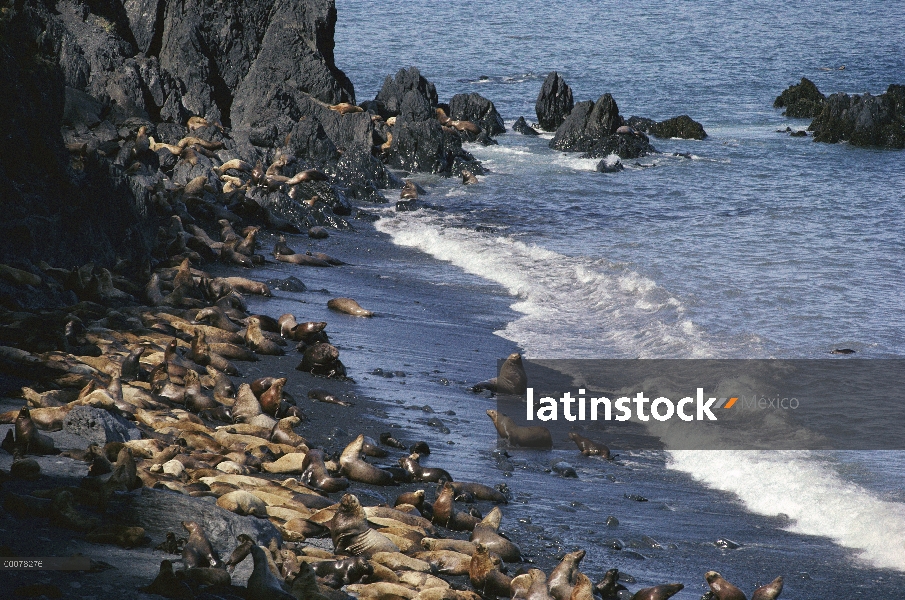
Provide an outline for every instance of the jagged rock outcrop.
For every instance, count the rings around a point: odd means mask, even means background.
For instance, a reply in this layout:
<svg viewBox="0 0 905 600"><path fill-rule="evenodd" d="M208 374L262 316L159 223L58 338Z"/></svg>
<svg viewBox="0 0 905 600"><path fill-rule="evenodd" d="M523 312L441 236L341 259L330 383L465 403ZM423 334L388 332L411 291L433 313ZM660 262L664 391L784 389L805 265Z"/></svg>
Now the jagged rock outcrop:
<svg viewBox="0 0 905 600"><path fill-rule="evenodd" d="M543 129L549 131L555 131L564 122L565 118L573 109L574 104L572 91L559 74L554 71L547 76L542 86L537 99L535 108L539 126Z"/></svg>
<svg viewBox="0 0 905 600"><path fill-rule="evenodd" d="M659 138L674 138L704 140L707 135L701 123L693 120L687 115L683 115L656 123L650 127L647 131L651 134Z"/></svg>
<svg viewBox="0 0 905 600"><path fill-rule="evenodd" d="M527 123L523 116L520 116L513 125L513 131L525 135L531 136L535 136L540 135L534 128L527 124Z"/></svg>
<svg viewBox="0 0 905 600"><path fill-rule="evenodd" d="M774 102L774 108L786 108L782 115L795 118L814 118L820 114L826 104L826 97L820 92L815 84L808 79L803 77L799 83L792 85L781 93Z"/></svg>
<svg viewBox="0 0 905 600"><path fill-rule="evenodd" d="M868 94L850 96L839 92L828 97L826 105L808 128L814 132L814 141L832 143L847 141L854 146L873 146L900 149L905 148L905 85L890 85L886 92L878 96Z"/></svg>
<svg viewBox="0 0 905 600"><path fill-rule="evenodd" d="M619 115L618 106L610 94L605 94L596 101L586 101L576 104L569 115L559 127L549 145L553 149L571 152L583 152L586 158L603 157L613 153L624 159L635 158L656 152L645 135L637 131L618 132L624 123L623 118Z"/></svg>
<svg viewBox="0 0 905 600"><path fill-rule="evenodd" d="M424 99L431 110L436 108L439 103L435 86L422 76L415 66L408 69L400 69L395 76L387 76L381 89L375 98L380 114L385 118L399 116L402 111L403 101L408 92L414 92L415 96ZM415 101L412 97L409 102Z"/></svg>
<svg viewBox="0 0 905 600"><path fill-rule="evenodd" d="M449 104L450 112L449 116L453 119L470 121L476 124L489 136L494 136L506 132L503 120L492 101L491 101L476 93L470 94L458 94L452 97Z"/></svg>

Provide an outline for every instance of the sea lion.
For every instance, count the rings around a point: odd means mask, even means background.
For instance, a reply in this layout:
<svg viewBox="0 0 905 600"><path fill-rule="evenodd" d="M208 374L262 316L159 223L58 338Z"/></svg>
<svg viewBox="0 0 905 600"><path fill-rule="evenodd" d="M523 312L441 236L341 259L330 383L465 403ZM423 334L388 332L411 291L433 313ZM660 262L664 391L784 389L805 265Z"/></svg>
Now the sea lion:
<svg viewBox="0 0 905 600"><path fill-rule="evenodd" d="M574 432L570 432L568 435L569 439L573 440L576 444L581 453L585 456L600 456L606 459L612 459L609 448L601 443L595 442Z"/></svg>
<svg viewBox="0 0 905 600"><path fill-rule="evenodd" d="M170 531L166 533L165 540L156 546L155 545L155 550L159 550L168 553L168 554L181 555L182 547L185 543L187 539L177 537L173 532Z"/></svg>
<svg viewBox="0 0 905 600"><path fill-rule="evenodd" d="M480 520L466 513L456 510L454 503L455 492L450 482L444 482L440 487L438 493L437 498L433 504L433 515L432 522L443 527L456 531L472 531Z"/></svg>
<svg viewBox="0 0 905 600"><path fill-rule="evenodd" d="M370 578L374 573L374 568L366 559L358 556L340 560L329 560L315 563L313 567L317 576L326 586L337 589L345 585L357 583L366 578Z"/></svg>
<svg viewBox="0 0 905 600"><path fill-rule="evenodd" d="M276 356L282 355L285 353L280 345L264 336L261 326L261 319L256 316L248 317L245 340L248 346L256 352L260 354Z"/></svg>
<svg viewBox="0 0 905 600"><path fill-rule="evenodd" d="M504 562L521 562L521 556L520 550L516 544L501 535L498 531L498 526L491 524L490 519L486 518L475 525L469 540L474 543L481 543L490 551L496 553ZM498 507L493 510L498 512ZM489 513L488 517L492 517Z"/></svg>
<svg viewBox="0 0 905 600"><path fill-rule="evenodd" d="M419 195L416 185L411 181L407 181L403 187L400 192L400 199L417 199Z"/></svg>
<svg viewBox="0 0 905 600"><path fill-rule="evenodd" d="M321 267L333 267L333 265L329 262L308 254L294 254L290 255L276 254L275 257L277 261L289 263L306 266Z"/></svg>
<svg viewBox="0 0 905 600"><path fill-rule="evenodd" d="M481 133L481 128L476 124L470 121L464 120L451 120L446 124L452 127L459 131L473 134L477 134Z"/></svg>
<svg viewBox="0 0 905 600"><path fill-rule="evenodd" d="M498 570L491 559L486 547L479 543L475 547L475 551L471 558L468 575L471 584L478 592L492 596L510 596L511 579Z"/></svg>
<svg viewBox="0 0 905 600"><path fill-rule="evenodd" d="M238 333L241 329L239 326L232 322L224 310L218 306L213 306L201 310L195 315L194 320L200 323L204 323L232 333Z"/></svg>
<svg viewBox="0 0 905 600"><path fill-rule="evenodd" d="M552 449L552 437L549 430L542 426L518 426L510 417L489 408L486 412L493 422L500 437L506 439L513 446L547 449Z"/></svg>
<svg viewBox="0 0 905 600"><path fill-rule="evenodd" d="M333 394L321 389L313 389L308 391L308 398L316 401L344 406L351 406L351 403L340 400Z"/></svg>
<svg viewBox="0 0 905 600"><path fill-rule="evenodd" d="M220 496L217 500L217 505L222 508L243 516L250 515L262 518L267 518L267 507L266 503L256 496L244 490L237 490Z"/></svg>
<svg viewBox="0 0 905 600"><path fill-rule="evenodd" d="M575 576L575 582L570 595L570 600L595 600L593 584L589 578L582 573L578 572Z"/></svg>
<svg viewBox="0 0 905 600"><path fill-rule="evenodd" d="M321 342L305 348L303 357L296 369L302 371L309 372L316 375L322 375L328 377L344 377L346 373L345 368L339 358L339 350L331 344L325 342Z"/></svg>
<svg viewBox="0 0 905 600"><path fill-rule="evenodd" d="M259 401L263 412L272 416L276 415L283 397L283 387L287 382L286 377L274 379L269 387L260 394Z"/></svg>
<svg viewBox="0 0 905 600"><path fill-rule="evenodd" d="M420 457L416 452L407 457L400 458L398 462L399 466L412 474L414 481L436 482L445 481L453 481L452 477L445 469L433 467L431 468L422 467L419 462Z"/></svg>
<svg viewBox="0 0 905 600"><path fill-rule="evenodd" d="M40 433L36 424L32 419L31 412L27 406L23 406L20 410L14 422L14 437L16 450L23 455L31 454L36 455L57 454L61 451L55 448L53 439ZM48 411L53 409L35 409L40 410Z"/></svg>
<svg viewBox="0 0 905 600"><path fill-rule="evenodd" d="M619 591L628 589L618 582L619 578L619 573L618 569L609 569L605 574L603 579L595 585L595 589L602 600L617 600Z"/></svg>
<svg viewBox="0 0 905 600"><path fill-rule="evenodd" d="M256 545L255 541L247 534L242 533L237 536L237 540L239 544L233 551L225 564L228 572L232 573L237 565L243 561L251 552L251 548Z"/></svg>
<svg viewBox="0 0 905 600"><path fill-rule="evenodd" d="M365 435L361 434L344 449L339 460L342 473L351 480L369 484L387 486L396 484L391 473L365 462L360 456L361 451L364 444Z"/></svg>
<svg viewBox="0 0 905 600"><path fill-rule="evenodd" d="M189 537L184 546L182 553L183 563L186 568L201 567L223 568L224 564L215 550L213 549L202 528L197 522L191 521L183 521L182 525L189 533Z"/></svg>
<svg viewBox="0 0 905 600"><path fill-rule="evenodd" d="M297 185L297 184L310 181L328 181L328 177L322 172L316 169L309 169L298 173L285 181L286 185L291 186Z"/></svg>
<svg viewBox="0 0 905 600"><path fill-rule="evenodd" d="M266 549L254 544L250 549L254 564L253 571L247 582L247 600L295 600L294 596L284 590L279 580L271 571Z"/></svg>
<svg viewBox="0 0 905 600"><path fill-rule="evenodd" d="M292 429L302 421L297 417L291 416L280 419L274 427L270 435L270 441L276 443L285 444L298 447L301 446L307 446L307 441Z"/></svg>
<svg viewBox="0 0 905 600"><path fill-rule="evenodd" d="M713 571L708 571L705 575L705 579L717 600L746 600L746 597L740 589L723 578L720 573Z"/></svg>
<svg viewBox="0 0 905 600"><path fill-rule="evenodd" d="M342 115L353 113L363 112L362 108L353 104L345 102L327 106L329 109L337 112Z"/></svg>
<svg viewBox="0 0 905 600"><path fill-rule="evenodd" d="M328 524L336 553L344 552L353 555L370 556L378 552L399 552L399 548L385 536L369 527L366 514L357 497L351 494L345 494L342 498L335 514Z"/></svg>
<svg viewBox="0 0 905 600"><path fill-rule="evenodd" d="M475 184L479 183L479 181L475 175L471 171L467 170L463 170L461 174L462 176L462 181L464 185L468 185Z"/></svg>
<svg viewBox="0 0 905 600"><path fill-rule="evenodd" d="M234 422L239 423L245 423L262 414L262 408L257 398L254 394L249 384L243 382L240 386L236 395L236 399L231 409Z"/></svg>
<svg viewBox="0 0 905 600"><path fill-rule="evenodd" d="M318 449L310 449L306 455L303 464L303 469L301 480L304 484L316 489L329 493L341 491L349 487L349 481L344 477L333 477L327 470L324 461L324 454L322 450Z"/></svg>
<svg viewBox="0 0 905 600"><path fill-rule="evenodd" d="M178 580L174 572L171 560L163 560L160 565L159 573L149 585L140 589L141 591L158 595L175 600L191 600L196 597L186 582Z"/></svg>
<svg viewBox="0 0 905 600"><path fill-rule="evenodd" d="M297 254L292 248L288 246L285 236L281 235L278 240L275 244L273 252L273 255L292 255Z"/></svg>
<svg viewBox="0 0 905 600"><path fill-rule="evenodd" d="M490 501L496 503L508 503L508 500L504 494L498 490L483 484L471 482L458 482L452 481L451 485L456 494L470 493L476 500L481 500Z"/></svg>
<svg viewBox="0 0 905 600"><path fill-rule="evenodd" d="M769 584L759 587L753 592L751 600L777 600L783 589L783 576L778 576Z"/></svg>
<svg viewBox="0 0 905 600"><path fill-rule="evenodd" d="M514 353L509 355L500 367L498 376L486 381L479 383L472 387L472 391L478 392L486 389L498 394L513 395L525 395L527 388L527 378L522 361L522 356L518 353Z"/></svg>
<svg viewBox="0 0 905 600"><path fill-rule="evenodd" d="M451 538L432 538L426 537L421 539L421 544L426 550L433 551L442 551L447 550L470 556L474 553L476 546L473 542Z"/></svg>
<svg viewBox="0 0 905 600"><path fill-rule="evenodd" d="M584 550L579 550L565 555L551 573L548 579L548 587L554 600L567 600L571 597L576 575L578 572L578 566L586 554Z"/></svg>
<svg viewBox="0 0 905 600"><path fill-rule="evenodd" d="M227 587L231 585L231 576L227 571L219 568L196 567L187 569L176 571L176 578L181 581L187 582L194 590L202 586L211 587Z"/></svg>
<svg viewBox="0 0 905 600"><path fill-rule="evenodd" d="M329 309L354 316L363 317L370 317L374 316L374 313L361 307L354 299L348 298L335 298L328 301L327 305Z"/></svg>
<svg viewBox="0 0 905 600"><path fill-rule="evenodd" d="M684 588L684 585L680 583L673 583L671 584L665 584L642 589L638 591L632 596L632 600L666 600L673 596Z"/></svg>

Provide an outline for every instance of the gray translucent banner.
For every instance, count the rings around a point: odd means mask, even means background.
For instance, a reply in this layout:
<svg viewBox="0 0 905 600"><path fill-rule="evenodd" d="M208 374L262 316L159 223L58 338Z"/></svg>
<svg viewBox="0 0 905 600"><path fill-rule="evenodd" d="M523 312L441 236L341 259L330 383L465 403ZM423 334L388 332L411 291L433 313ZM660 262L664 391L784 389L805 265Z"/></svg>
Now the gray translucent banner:
<svg viewBox="0 0 905 600"><path fill-rule="evenodd" d="M555 448L575 447L568 434L572 431L616 450L660 449L681 450L905 450L905 359L865 360L842 357L834 360L523 360L529 392L497 396L498 411L510 417L518 426L545 426L550 432ZM529 399L533 410L528 421Z"/></svg>

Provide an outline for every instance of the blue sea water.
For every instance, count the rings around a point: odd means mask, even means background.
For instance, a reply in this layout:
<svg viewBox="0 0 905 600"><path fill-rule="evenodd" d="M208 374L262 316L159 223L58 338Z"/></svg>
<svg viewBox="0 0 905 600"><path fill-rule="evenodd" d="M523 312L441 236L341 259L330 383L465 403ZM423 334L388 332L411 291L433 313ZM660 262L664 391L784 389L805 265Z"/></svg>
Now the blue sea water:
<svg viewBox="0 0 905 600"><path fill-rule="evenodd" d="M807 76L825 93L881 93L891 83L905 83L905 2L537 2L386 2L338 0L335 60L354 82L358 101L373 98L386 76L414 64L436 87L442 102L457 93L477 92L493 101L509 127L518 116L535 121L534 103L545 74L556 69L572 88L576 102L612 93L622 113L660 119L686 114L705 125L707 140L651 140L663 154L629 161L621 174L596 174L595 162L548 149L549 134L534 139L507 131L496 146L467 148L491 171L474 187L436 177L419 178L444 212L384 213L376 228L394 241L503 288L516 314L497 334L518 344L528 357L825 358L833 348L852 348L860 358L900 357L905 349L905 152L813 143L812 138L793 138L776 130L806 128L808 121L785 118L771 103L783 89ZM836 573L851 561L867 586L837 597L905 592L905 457L900 453L750 453L719 451L637 457L636 473L652 482L665 482L690 505L720 496L710 518L736 522L736 512L781 520L774 533L751 534L757 545L782 544L793 577L796 562L825 565L822 582L793 585L788 597L818 597L846 578ZM680 566L663 559L646 563L645 572L671 580L681 576ZM663 527L666 536L680 541L692 525L677 516L675 528ZM567 483L534 481L555 496ZM574 544L596 543L575 533ZM596 480L580 470L584 487ZM764 582L773 578L747 565ZM677 597L692 599L697 586ZM745 573L740 559L728 564Z"/></svg>

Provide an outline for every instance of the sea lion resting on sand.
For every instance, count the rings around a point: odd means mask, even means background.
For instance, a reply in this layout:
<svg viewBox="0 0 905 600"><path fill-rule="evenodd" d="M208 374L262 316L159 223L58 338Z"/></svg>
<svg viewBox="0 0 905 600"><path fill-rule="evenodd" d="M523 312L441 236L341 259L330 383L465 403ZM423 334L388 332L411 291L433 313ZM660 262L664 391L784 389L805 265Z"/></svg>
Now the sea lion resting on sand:
<svg viewBox="0 0 905 600"><path fill-rule="evenodd" d="M516 446L548 449L552 448L552 437L548 429L542 426L519 426L509 417L491 408L486 411L493 422L499 436L507 440L511 445Z"/></svg>

